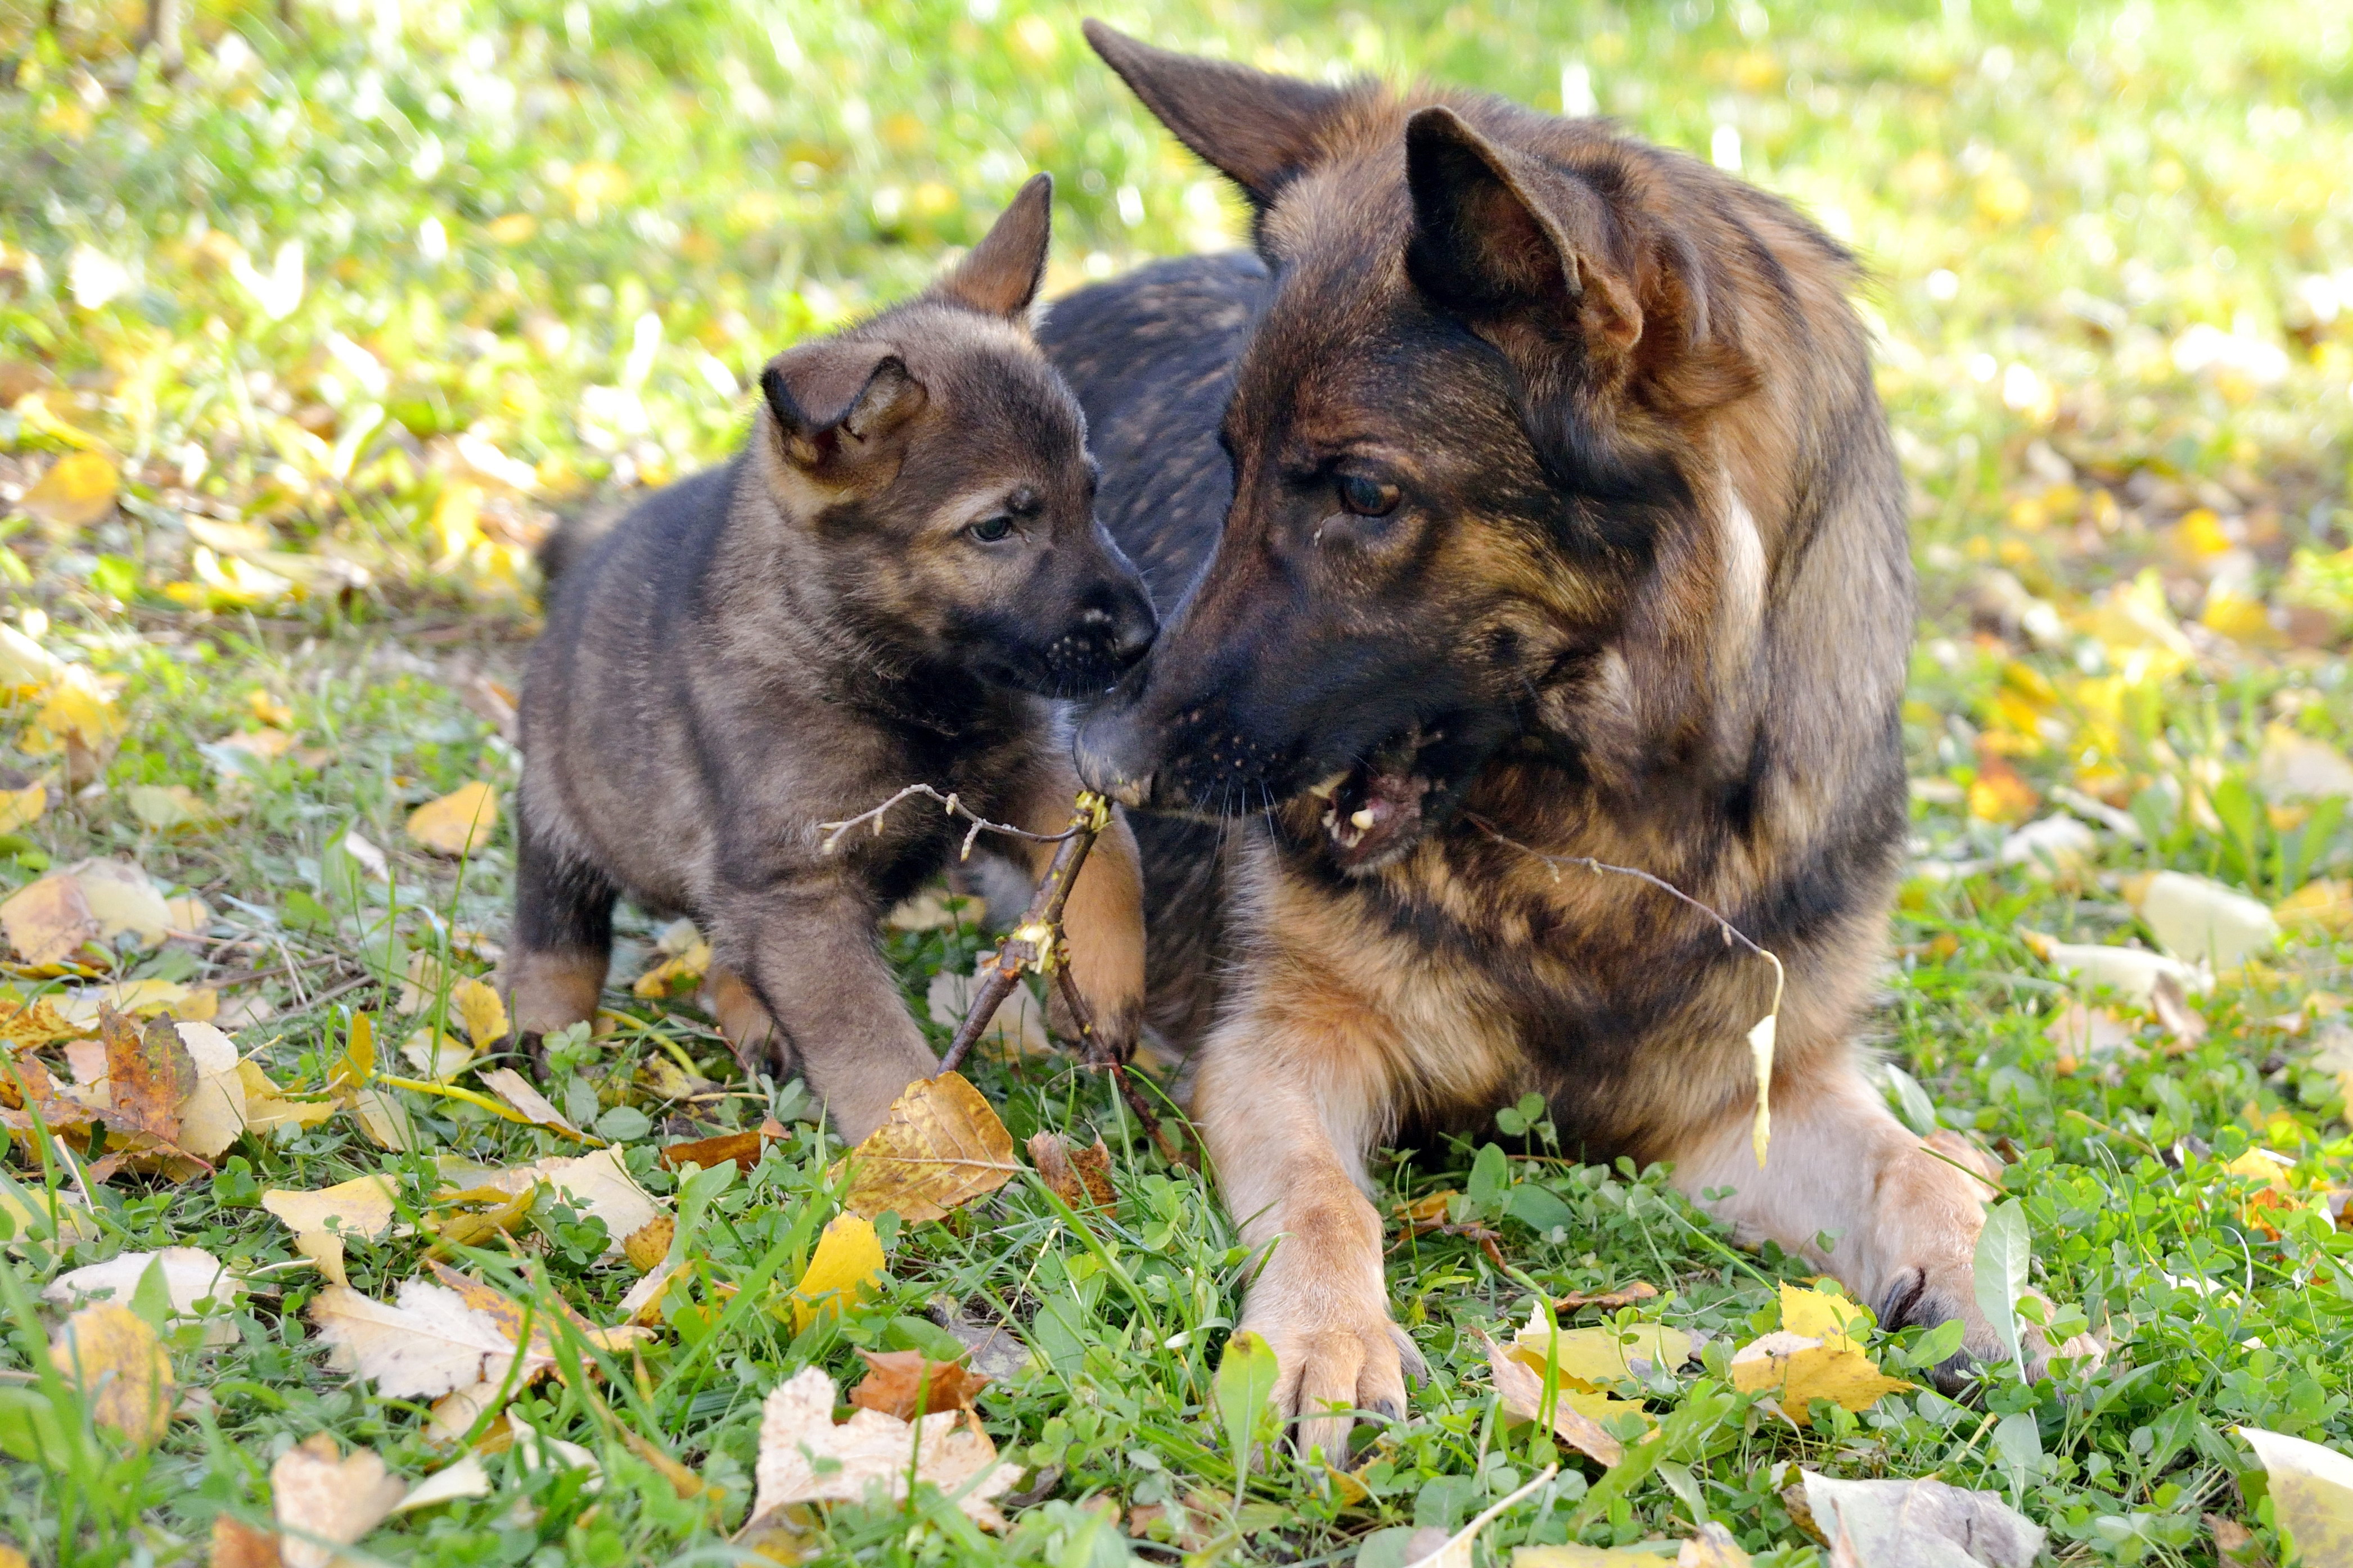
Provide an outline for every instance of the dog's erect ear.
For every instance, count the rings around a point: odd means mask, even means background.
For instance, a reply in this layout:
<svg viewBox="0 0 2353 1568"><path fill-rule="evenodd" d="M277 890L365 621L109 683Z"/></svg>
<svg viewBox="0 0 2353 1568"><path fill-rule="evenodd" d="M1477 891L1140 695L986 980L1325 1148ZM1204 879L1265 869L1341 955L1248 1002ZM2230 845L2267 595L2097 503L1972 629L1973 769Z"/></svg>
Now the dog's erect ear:
<svg viewBox="0 0 2353 1568"><path fill-rule="evenodd" d="M1082 26L1087 41L1155 116L1190 150L1237 183L1261 208L1312 159L1318 138L1335 110L1350 96L1348 90L1263 72L1226 62L1155 48L1090 18Z"/></svg>
<svg viewBox="0 0 2353 1568"><path fill-rule="evenodd" d="M1574 174L1482 136L1451 110L1437 107L1417 111L1406 127L1407 172L1416 221L1407 256L1408 272L1425 295L1489 336L1538 384L1565 367L1562 352L1571 342L1584 364L1622 363L1653 407L1697 412L1743 396L1757 384L1754 366L1710 314L1698 252L1674 231L1643 239L1629 232L1598 188Z"/></svg>
<svg viewBox="0 0 2353 1568"><path fill-rule="evenodd" d="M1409 276L1435 302L1479 325L1504 325L1518 318L1552 336L1582 335L1587 350L1621 353L1632 348L1644 330L1641 308L1615 256L1615 224L1601 195L1583 181L1482 136L1449 108L1419 110L1406 126L1407 173L1416 221L1407 257Z"/></svg>
<svg viewBox="0 0 2353 1568"><path fill-rule="evenodd" d="M1050 236L1052 176L1042 173L1031 177L974 249L934 288L936 296L976 310L1010 320L1022 317L1044 279Z"/></svg>
<svg viewBox="0 0 2353 1568"><path fill-rule="evenodd" d="M853 339L824 339L789 350L771 361L761 375L762 391L778 426L786 457L805 469L848 468L876 451L881 440L923 407L927 394L890 343Z"/></svg>

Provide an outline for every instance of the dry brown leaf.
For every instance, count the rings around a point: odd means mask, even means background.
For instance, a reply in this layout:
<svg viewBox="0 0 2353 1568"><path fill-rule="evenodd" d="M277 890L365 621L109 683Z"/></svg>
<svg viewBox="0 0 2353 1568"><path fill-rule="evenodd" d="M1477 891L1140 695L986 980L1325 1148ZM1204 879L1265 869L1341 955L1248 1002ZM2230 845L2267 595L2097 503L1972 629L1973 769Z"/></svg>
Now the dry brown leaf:
<svg viewBox="0 0 2353 1568"><path fill-rule="evenodd" d="M253 1528L227 1514L216 1515L212 1529L208 1568L281 1568L282 1560L276 1533Z"/></svg>
<svg viewBox="0 0 2353 1568"><path fill-rule="evenodd" d="M343 1457L333 1437L321 1432L281 1456L270 1470L275 1513L281 1532L280 1548L285 1568L325 1568L338 1557L336 1548L359 1542L396 1507L407 1490L404 1482L389 1474L381 1457L364 1447Z"/></svg>
<svg viewBox="0 0 2353 1568"><path fill-rule="evenodd" d="M1507 1415L1523 1422L1540 1421L1544 1400L1544 1378L1514 1354L1496 1343L1482 1331L1474 1331L1487 1355L1490 1371L1501 1407ZM1552 1429L1563 1441L1608 1468L1624 1459L1624 1444L1596 1422L1569 1405L1556 1381Z"/></svg>
<svg viewBox="0 0 2353 1568"><path fill-rule="evenodd" d="M785 1508L802 1503L861 1500L872 1491L891 1499L903 1499L910 1489L910 1473L957 1499L964 1514L987 1528L1003 1531L1008 1523L991 1500L1013 1488L1018 1467L1000 1462L990 1438L960 1412L924 1415L913 1424L871 1409L860 1409L839 1427L832 1421L837 1387L821 1368L809 1366L772 1392L765 1402L757 1462L755 1499L748 1529L758 1528Z"/></svg>
<svg viewBox="0 0 2353 1568"><path fill-rule="evenodd" d="M433 1398L480 1382L501 1382L519 1347L491 1314L470 1304L459 1292L428 1280L414 1279L402 1283L396 1306L377 1302L344 1286L328 1286L314 1300L308 1312L322 1339L334 1348L330 1364L375 1382L379 1394L387 1398ZM525 1353L523 1381L529 1381L554 1363L545 1353Z"/></svg>
<svg viewBox="0 0 2353 1568"><path fill-rule="evenodd" d="M451 857L462 856L486 843L495 829L500 816L497 793L488 783L474 781L411 812L405 828L409 838L438 853Z"/></svg>
<svg viewBox="0 0 2353 1568"><path fill-rule="evenodd" d="M986 1100L962 1075L950 1072L912 1083L893 1104L887 1120L849 1155L850 1184L843 1202L852 1212L870 1219L890 1209L909 1224L936 1219L964 1204L998 1189L1019 1170L1009 1132Z"/></svg>
<svg viewBox="0 0 2353 1568"><path fill-rule="evenodd" d="M1029 1139L1027 1149L1046 1184L1068 1205L1075 1210L1096 1206L1109 1210L1117 1207L1117 1194L1111 1177L1111 1153L1100 1136L1091 1148L1075 1147L1059 1132L1042 1131Z"/></svg>
<svg viewBox="0 0 2353 1568"><path fill-rule="evenodd" d="M959 1363L931 1362L919 1350L881 1352L859 1350L871 1373L852 1389L848 1399L852 1405L910 1421L918 1415L973 1407L977 1393L993 1380L968 1370Z"/></svg>
<svg viewBox="0 0 2353 1568"><path fill-rule="evenodd" d="M126 1015L108 1008L100 1016L101 1038L104 1043L112 1110L131 1124L169 1143L179 1135L178 1106L195 1089L198 1073L172 1021L157 1017L142 1029Z"/></svg>
<svg viewBox="0 0 2353 1568"><path fill-rule="evenodd" d="M1620 1289L1599 1292L1574 1292L1556 1300L1553 1304L1556 1313L1566 1312L1589 1308L1606 1311L1614 1311L1637 1302L1657 1299L1660 1293L1657 1288L1646 1282L1637 1281Z"/></svg>
<svg viewBox="0 0 2353 1568"><path fill-rule="evenodd" d="M153 1327L125 1306L109 1302L80 1309L67 1319L49 1345L50 1362L81 1389L91 1420L144 1448L160 1440L169 1426L176 1399L175 1380L170 1360Z"/></svg>
<svg viewBox="0 0 2353 1568"><path fill-rule="evenodd" d="M732 1159L747 1175L756 1165L767 1143L786 1136L782 1126L771 1121L755 1130L729 1133L666 1146L659 1152L659 1162L666 1169L680 1169L691 1163L708 1170Z"/></svg>
<svg viewBox="0 0 2353 1568"><path fill-rule="evenodd" d="M41 966L61 963L75 957L85 943L97 940L100 928L77 879L61 872L45 876L22 889L0 904L0 927L16 954L26 964Z"/></svg>

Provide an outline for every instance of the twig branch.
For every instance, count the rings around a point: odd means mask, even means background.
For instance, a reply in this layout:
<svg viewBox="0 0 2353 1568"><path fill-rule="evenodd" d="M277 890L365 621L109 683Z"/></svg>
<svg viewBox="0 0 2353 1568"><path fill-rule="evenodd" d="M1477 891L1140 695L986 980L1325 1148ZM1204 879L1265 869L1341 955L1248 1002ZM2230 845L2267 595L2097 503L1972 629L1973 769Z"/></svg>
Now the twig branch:
<svg viewBox="0 0 2353 1568"><path fill-rule="evenodd" d="M1786 969L1779 956L1753 940L1715 910L1658 876L1641 869L1601 862L1592 857L1553 856L1511 838L1478 815L1466 813L1464 818L1495 842L1523 852L1548 865L1556 881L1564 866L1634 878L1674 898L1716 923L1727 946L1736 942L1770 965L1774 975L1773 997L1765 1015L1747 1032L1755 1075L1757 1100L1752 1142L1758 1168L1765 1168L1769 1135L1769 1099L1778 1030L1778 1017L1786 990Z"/></svg>
<svg viewBox="0 0 2353 1568"><path fill-rule="evenodd" d="M1093 1016L1070 970L1061 924L1064 907L1097 836L1110 825L1110 803L1102 794L1083 789L1077 795L1071 825L1058 834L1043 834L984 818L965 806L955 793L943 794L926 784L907 785L877 807L843 821L818 823L821 853L833 853L849 832L870 822L879 837L890 810L913 796L923 795L940 803L945 812L970 824L958 857L966 858L980 833L992 832L1058 847L1018 926L1000 945L994 962L982 973L966 1013L940 1063L941 1073L957 1070L1025 971L1051 976L1077 1030L1082 1065L1106 1072L1148 1136L1173 1163L1185 1163L1184 1150L1167 1133L1149 1102L1096 1033Z"/></svg>
<svg viewBox="0 0 2353 1568"><path fill-rule="evenodd" d="M920 794L940 803L947 814L972 824L959 852L959 859L966 858L980 832L988 831L1039 843L1068 843L1082 832L1083 824L1078 821L1060 835L1040 835L1018 826L984 818L964 805L955 793L943 794L924 783L907 785L881 805L843 821L817 823L816 830L825 835L819 846L820 854L835 852L841 839L855 827L871 823L877 837L882 833L887 815L896 805ZM1086 837L1091 843L1093 830L1086 829Z"/></svg>
<svg viewBox="0 0 2353 1568"><path fill-rule="evenodd" d="M1590 857L1553 856L1509 837L1476 814L1464 813L1464 818L1495 842L1531 856L1555 868L1556 879L1560 868L1573 867L1637 879L1672 896L1717 924L1727 944L1736 942L1780 970L1779 958L1747 936L1717 910L1654 874L1637 868L1606 863Z"/></svg>
<svg viewBox="0 0 2353 1568"><path fill-rule="evenodd" d="M1050 973L1062 965L1061 914L1096 836L1109 824L1109 801L1095 792L1083 790L1079 793L1071 826L1060 835L1045 836L1011 829L1034 842L1053 842L1059 846L1019 923L1000 946L996 962L985 974L965 1018L942 1061L941 1071L955 1071L993 1019L997 1010L1026 969ZM933 793L918 784L898 797L916 790Z"/></svg>

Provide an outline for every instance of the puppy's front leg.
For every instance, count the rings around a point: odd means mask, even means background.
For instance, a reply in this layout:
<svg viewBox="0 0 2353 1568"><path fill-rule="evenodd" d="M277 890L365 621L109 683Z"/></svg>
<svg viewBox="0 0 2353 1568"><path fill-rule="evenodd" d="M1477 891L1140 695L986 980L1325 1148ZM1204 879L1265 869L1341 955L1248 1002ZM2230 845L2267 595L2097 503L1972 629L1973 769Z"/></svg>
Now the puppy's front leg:
<svg viewBox="0 0 2353 1568"><path fill-rule="evenodd" d="M786 1063L796 1054L811 1088L828 1109L839 1133L854 1142L884 1121L892 1101L914 1080L934 1075L939 1066L878 948L871 911L849 888L831 880L809 880L733 891L716 921L715 963L744 980L780 1033Z"/></svg>
<svg viewBox="0 0 2353 1568"><path fill-rule="evenodd" d="M1142 1026L1145 1000L1145 922L1140 861L1136 844L1123 813L1114 806L1108 827L1096 837L1065 905L1063 920L1073 980L1092 1015L1095 1032L1113 1059L1125 1061L1132 1054ZM1047 765L1011 804L1015 825L1037 834L1056 834L1069 827L1080 783L1066 761ZM1059 846L1024 842L1033 877L1043 878Z"/></svg>
<svg viewBox="0 0 2353 1568"><path fill-rule="evenodd" d="M1381 1022L1352 1001L1298 976L1261 975L1251 996L1204 1042L1194 1107L1228 1210L1262 1261L1247 1296L1240 1327L1263 1336L1278 1359L1277 1408L1298 1418L1301 1451L1320 1446L1331 1462L1341 1462L1355 1408L1401 1417L1406 1406L1405 1374L1423 1372L1419 1352L1388 1317L1380 1218L1364 1194L1364 1156L1378 1129L1385 1091Z"/></svg>

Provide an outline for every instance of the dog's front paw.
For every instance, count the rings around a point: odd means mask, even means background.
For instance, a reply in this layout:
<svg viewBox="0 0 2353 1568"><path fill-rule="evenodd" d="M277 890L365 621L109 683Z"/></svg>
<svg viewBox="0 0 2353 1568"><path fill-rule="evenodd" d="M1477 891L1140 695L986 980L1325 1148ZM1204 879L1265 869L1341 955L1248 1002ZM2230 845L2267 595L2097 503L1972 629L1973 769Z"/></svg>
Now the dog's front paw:
<svg viewBox="0 0 2353 1568"><path fill-rule="evenodd" d="M1974 1269L1965 1266L1933 1268L1914 1268L1902 1270L1876 1307L1881 1326L1889 1331L1907 1326L1931 1327L1957 1319L1965 1327L1960 1349L1930 1370L1929 1376L1941 1392L1954 1394L1967 1384L1973 1368L2010 1361L2010 1352L1976 1300ZM2038 1382L2047 1373L2053 1352L2045 1335L2037 1325L2021 1320L2019 1326L2026 1381ZM2090 1335L2077 1335L2060 1346L2055 1353L2065 1358L2090 1358L2095 1368L2105 1354Z"/></svg>
<svg viewBox="0 0 2353 1568"><path fill-rule="evenodd" d="M1347 1437L1358 1411L1393 1421L1404 1419L1407 1409L1406 1377L1423 1378L1428 1368L1410 1340L1389 1318L1385 1300L1356 1300L1325 1290L1284 1288L1283 1281L1264 1278L1252 1291L1240 1328L1261 1335L1274 1353L1279 1372L1274 1401L1284 1420L1295 1422L1295 1445L1303 1456L1320 1448L1329 1463L1345 1464Z"/></svg>

